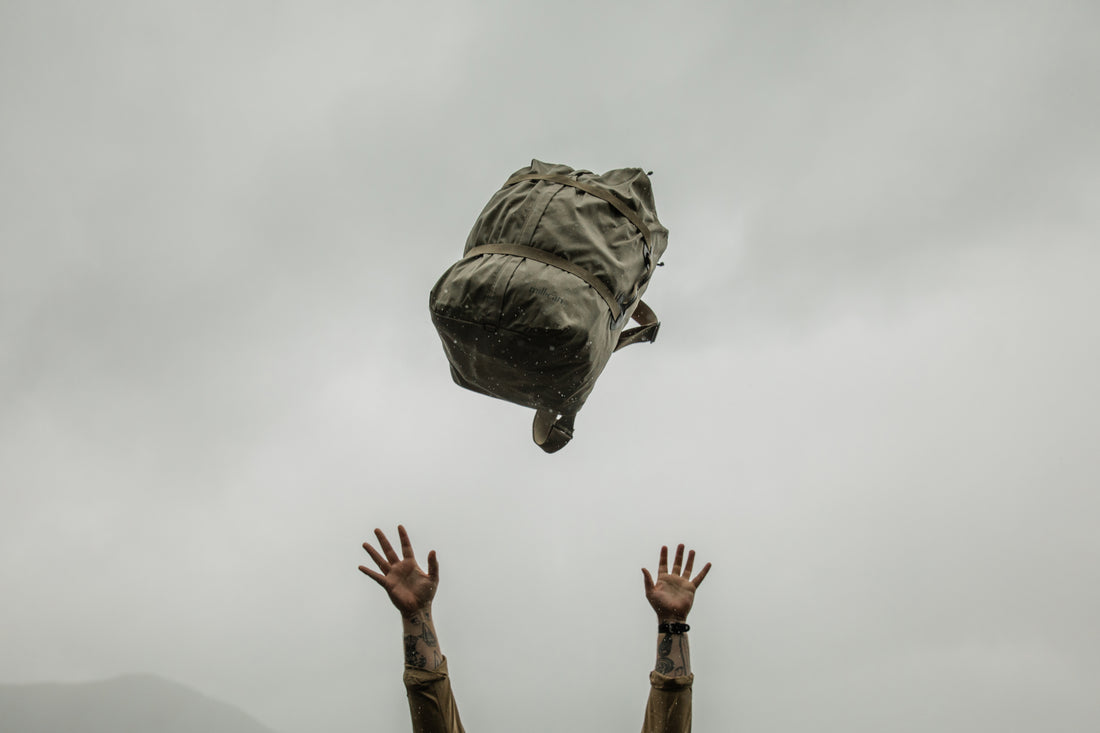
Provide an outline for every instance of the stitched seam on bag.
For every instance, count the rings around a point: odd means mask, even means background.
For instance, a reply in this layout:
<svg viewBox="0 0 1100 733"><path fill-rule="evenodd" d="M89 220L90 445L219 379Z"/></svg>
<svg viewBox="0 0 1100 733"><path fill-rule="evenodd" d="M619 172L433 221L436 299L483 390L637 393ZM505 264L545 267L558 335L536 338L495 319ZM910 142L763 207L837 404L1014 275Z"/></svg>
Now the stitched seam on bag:
<svg viewBox="0 0 1100 733"><path fill-rule="evenodd" d="M534 181L534 185L531 191L526 194L527 199L532 201L532 211L524 221L524 225L521 229L518 243L530 246L534 239L535 233L547 207L563 186L559 184L548 182L552 186L558 186L559 190L548 194L546 189L540 189L539 181ZM539 208L539 203L544 196L546 200ZM528 231L530 231L530 236L521 236Z"/></svg>
<svg viewBox="0 0 1100 733"><path fill-rule="evenodd" d="M535 223L530 240L525 243L529 246L534 246L535 237L542 219L554 199L567 188L564 184L549 182L559 188L547 199L546 204ZM562 255L556 255L561 257Z"/></svg>
<svg viewBox="0 0 1100 733"><path fill-rule="evenodd" d="M502 329L500 324L503 320L505 296L510 292L510 284L516 273L524 261L520 258L515 264L513 271L508 277L501 292L499 302L499 310L496 329L508 331L508 329Z"/></svg>

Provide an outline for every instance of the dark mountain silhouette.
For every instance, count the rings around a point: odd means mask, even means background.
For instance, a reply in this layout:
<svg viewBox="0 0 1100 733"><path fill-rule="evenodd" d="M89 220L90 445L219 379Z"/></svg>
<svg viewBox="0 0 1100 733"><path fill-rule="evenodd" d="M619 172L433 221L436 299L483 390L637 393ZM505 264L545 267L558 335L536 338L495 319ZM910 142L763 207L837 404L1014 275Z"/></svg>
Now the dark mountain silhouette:
<svg viewBox="0 0 1100 733"><path fill-rule="evenodd" d="M214 700L182 685L149 675L134 675L86 683L47 683L0 685L0 733L275 733L234 706Z"/></svg>

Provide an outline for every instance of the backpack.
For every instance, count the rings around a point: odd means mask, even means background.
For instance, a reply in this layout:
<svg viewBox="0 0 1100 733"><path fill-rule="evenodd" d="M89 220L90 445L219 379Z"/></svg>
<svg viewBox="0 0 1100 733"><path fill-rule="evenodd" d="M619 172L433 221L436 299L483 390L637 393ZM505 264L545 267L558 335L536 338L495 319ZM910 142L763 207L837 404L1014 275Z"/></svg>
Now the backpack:
<svg viewBox="0 0 1100 733"><path fill-rule="evenodd" d="M644 170L633 168L612 170L602 174L536 161L513 174L482 210L466 241L463 258L447 269L430 292L429 308L448 360L453 380L463 388L536 409L532 438L547 454L559 450L573 437L574 419L614 351L632 343L655 340L660 322L641 298L667 246L667 231L657 219L650 180ZM631 317L639 326L623 331Z"/></svg>

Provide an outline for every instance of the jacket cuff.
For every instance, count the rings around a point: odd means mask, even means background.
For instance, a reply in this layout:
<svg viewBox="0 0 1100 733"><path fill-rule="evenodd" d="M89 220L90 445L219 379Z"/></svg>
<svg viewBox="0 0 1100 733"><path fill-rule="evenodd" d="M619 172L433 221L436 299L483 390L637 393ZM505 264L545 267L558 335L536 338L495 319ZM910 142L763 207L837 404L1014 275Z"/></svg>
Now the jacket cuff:
<svg viewBox="0 0 1100 733"><path fill-rule="evenodd" d="M430 670L406 664L403 679L404 684L408 687L422 687L427 686L448 678L448 670L445 656L442 662L435 670Z"/></svg>
<svg viewBox="0 0 1100 733"><path fill-rule="evenodd" d="M661 674L655 671L650 671L650 678L651 686L656 689L673 691L692 687L694 675L690 674L686 676L674 677L669 677Z"/></svg>

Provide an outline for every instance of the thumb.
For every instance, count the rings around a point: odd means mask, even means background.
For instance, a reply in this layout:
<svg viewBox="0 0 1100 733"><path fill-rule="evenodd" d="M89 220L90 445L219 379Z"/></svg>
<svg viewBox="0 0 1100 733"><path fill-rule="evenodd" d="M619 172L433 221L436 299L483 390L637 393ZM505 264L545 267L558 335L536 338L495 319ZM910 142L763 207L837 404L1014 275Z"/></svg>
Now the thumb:
<svg viewBox="0 0 1100 733"><path fill-rule="evenodd" d="M642 568L642 572L644 577L644 585L647 596L652 592L654 588L654 584L651 576L647 568Z"/></svg>
<svg viewBox="0 0 1100 733"><path fill-rule="evenodd" d="M433 549L428 556L428 574L434 585L438 585L439 579L439 567L435 551Z"/></svg>

